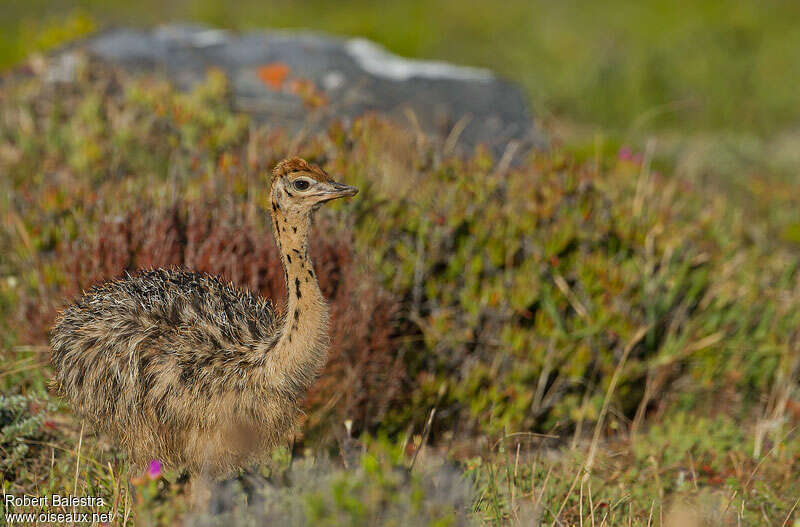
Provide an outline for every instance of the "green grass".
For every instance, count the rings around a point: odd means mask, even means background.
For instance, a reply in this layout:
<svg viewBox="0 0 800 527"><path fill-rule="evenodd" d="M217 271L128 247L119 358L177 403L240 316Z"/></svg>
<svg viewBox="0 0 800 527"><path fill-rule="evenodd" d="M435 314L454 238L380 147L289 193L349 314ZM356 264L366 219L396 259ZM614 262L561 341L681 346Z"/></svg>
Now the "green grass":
<svg viewBox="0 0 800 527"><path fill-rule="evenodd" d="M245 511L240 493L230 490L232 523L255 526L263 516L293 523L460 525L467 524L666 525L695 514L699 525L796 525L800 457L797 329L800 325L798 185L794 182L743 176L749 202L730 199L684 168L693 156L678 145L663 153L659 141L642 150L600 137L590 145L565 143L530 155L520 167L504 171L481 147L465 159L443 155L438 149L375 117L306 137L292 137L256 126L226 106L227 81L217 73L191 93L179 93L157 78L133 78L84 62L74 83L55 89L34 72L7 79L0 92L0 359L0 393L43 396L42 403L0 407L0 447L16 461L3 471L2 489L15 494L75 493L102 496L127 524L168 526L186 514L185 489L174 474L136 481L136 500L127 493L125 456L77 422L67 408L40 413L48 378L46 332L57 309L93 282L144 266L180 264L224 275L265 295L280 296L280 279L264 208L269 167L291 151L321 163L332 173L362 189L357 199L320 210L313 251L335 317L331 363L306 402L306 416L292 456L280 451L260 472L270 483L256 486L266 497ZM356 439L346 438L346 422Z"/></svg>
<svg viewBox="0 0 800 527"><path fill-rule="evenodd" d="M631 439L614 439L600 447L590 467L587 463L588 442L554 448L554 442L534 437L513 436L493 438L480 449L462 439L446 447L427 446L418 457L413 454L419 442L413 441L405 454L399 443L383 438L363 437L348 465L321 450L293 456L281 448L258 471L217 491L216 498L225 504L225 513L216 517L189 512L186 487L172 470L155 477L134 478L135 498L128 492L124 463L97 438L61 421L47 433L45 440L28 441L35 448L15 480L2 482L5 493L43 495L54 493L104 497L103 506L79 507L78 512L114 513L117 525L170 525L189 518L197 525L407 525L444 526L467 525L669 525L680 526L797 525L796 505L800 490L796 477L800 441L794 429L781 431L768 451L754 454L752 447L759 433L725 416L712 419L681 417L668 419ZM54 513L71 513L70 507L0 507L0 513L27 511ZM465 449L473 449L473 455L461 457ZM254 488L246 498L244 487Z"/></svg>
<svg viewBox="0 0 800 527"><path fill-rule="evenodd" d="M0 66L16 64L30 54L106 25L147 25L171 20L196 21L228 28L305 28L372 38L398 53L415 57L447 59L460 63L489 67L525 86L537 115L554 116L624 132L673 129L688 133L706 130L725 130L768 137L796 125L800 117L793 80L800 77L800 32L796 23L800 10L796 2L780 0L766 4L753 0L720 2L712 0L679 3L663 1L560 2L515 0L505 2L411 1L386 3L357 0L338 2L335 9L320 1L291 2L246 0L232 4L210 0L189 0L173 3L80 0L76 2L34 0L26 3L6 0L0 25Z"/></svg>

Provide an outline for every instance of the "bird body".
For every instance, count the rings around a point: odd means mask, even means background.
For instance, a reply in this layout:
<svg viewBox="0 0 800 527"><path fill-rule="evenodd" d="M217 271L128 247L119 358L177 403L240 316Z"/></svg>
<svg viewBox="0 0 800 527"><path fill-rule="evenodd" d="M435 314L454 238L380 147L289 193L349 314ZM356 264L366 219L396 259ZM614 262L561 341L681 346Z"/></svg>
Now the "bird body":
<svg viewBox="0 0 800 527"><path fill-rule="evenodd" d="M51 360L55 374L53 383L57 392L70 402L76 414L117 443L129 455L135 470L142 470L151 459L209 477L222 477L261 458L273 447L287 441L294 425L298 404L325 364L328 341L328 308L318 286L307 249L312 211L324 201L355 194L356 189L333 182L322 170L296 157L279 164L273 172L271 195L272 218L287 283L286 310L278 317L270 302L210 276L185 270L155 269L96 286L60 314L51 335Z"/></svg>

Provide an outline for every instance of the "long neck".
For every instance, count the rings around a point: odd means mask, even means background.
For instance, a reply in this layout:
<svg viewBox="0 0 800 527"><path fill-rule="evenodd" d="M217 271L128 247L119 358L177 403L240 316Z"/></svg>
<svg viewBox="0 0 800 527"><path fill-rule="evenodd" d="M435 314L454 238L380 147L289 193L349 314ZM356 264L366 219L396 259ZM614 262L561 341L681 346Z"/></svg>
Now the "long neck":
<svg viewBox="0 0 800 527"><path fill-rule="evenodd" d="M310 216L293 217L276 212L273 216L273 227L285 274L287 294L286 311L286 318L282 334L292 340L294 334L307 320L308 316L315 313L314 308L324 302L311 261L308 254L308 239L310 227Z"/></svg>
<svg viewBox="0 0 800 527"><path fill-rule="evenodd" d="M268 355L280 383L295 396L300 396L310 385L324 366L328 342L328 308L320 290L308 251L308 239L310 228L310 216L287 213L278 209L273 209L273 228L285 273L287 294L286 308L275 348Z"/></svg>

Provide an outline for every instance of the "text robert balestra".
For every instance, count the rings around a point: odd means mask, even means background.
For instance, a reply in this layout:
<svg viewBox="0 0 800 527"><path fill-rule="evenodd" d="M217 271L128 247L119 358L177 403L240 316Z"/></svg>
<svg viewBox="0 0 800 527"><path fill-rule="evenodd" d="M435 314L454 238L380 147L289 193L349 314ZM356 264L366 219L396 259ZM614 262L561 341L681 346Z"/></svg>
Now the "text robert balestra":
<svg viewBox="0 0 800 527"><path fill-rule="evenodd" d="M105 506L105 501L103 497L64 495L54 494L39 496L33 496L29 495L17 496L10 494L3 495L3 502L6 508L11 506L18 507L101 507Z"/></svg>

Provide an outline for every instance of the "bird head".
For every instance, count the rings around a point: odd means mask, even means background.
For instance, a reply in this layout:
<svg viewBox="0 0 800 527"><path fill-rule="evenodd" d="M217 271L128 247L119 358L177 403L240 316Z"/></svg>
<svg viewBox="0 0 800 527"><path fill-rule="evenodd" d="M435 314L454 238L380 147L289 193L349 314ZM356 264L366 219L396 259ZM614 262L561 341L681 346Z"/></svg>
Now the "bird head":
<svg viewBox="0 0 800 527"><path fill-rule="evenodd" d="M321 204L338 198L354 196L358 192L357 188L337 182L318 166L297 157L293 157L279 162L273 170L271 195L273 212L282 211L286 214L307 214L319 207Z"/></svg>

